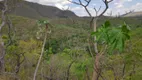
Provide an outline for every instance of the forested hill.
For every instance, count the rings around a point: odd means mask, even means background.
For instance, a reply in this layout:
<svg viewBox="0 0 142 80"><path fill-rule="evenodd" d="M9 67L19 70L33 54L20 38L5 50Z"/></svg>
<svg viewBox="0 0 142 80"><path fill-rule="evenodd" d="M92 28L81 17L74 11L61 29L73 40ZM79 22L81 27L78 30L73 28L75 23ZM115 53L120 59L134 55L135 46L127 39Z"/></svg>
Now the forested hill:
<svg viewBox="0 0 142 80"><path fill-rule="evenodd" d="M14 14L15 14L19 16L27 17L36 19L43 18L60 18L73 17L77 17L77 15L71 11L67 10L60 10L59 8L51 6L47 6L36 3L29 2L25 1L23 1L22 4L23 5L21 5L15 9L16 10L11 13Z"/></svg>

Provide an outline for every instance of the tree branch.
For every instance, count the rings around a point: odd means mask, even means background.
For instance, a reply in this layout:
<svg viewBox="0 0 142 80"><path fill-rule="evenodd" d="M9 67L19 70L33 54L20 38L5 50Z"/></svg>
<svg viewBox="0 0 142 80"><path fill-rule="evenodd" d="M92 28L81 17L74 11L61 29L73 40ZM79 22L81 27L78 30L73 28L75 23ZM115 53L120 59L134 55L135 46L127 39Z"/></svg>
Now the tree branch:
<svg viewBox="0 0 142 80"><path fill-rule="evenodd" d="M92 16L90 12L87 7L88 7L91 1L92 0L83 0L87 3L86 4L82 4L84 3L80 0L78 0L79 2L72 1L68 0L70 2L74 4L82 6L86 11L91 18Z"/></svg>
<svg viewBox="0 0 142 80"><path fill-rule="evenodd" d="M0 33L2 28L6 23L6 13L8 9L7 0L4 0L4 8L2 10L2 24L0 26Z"/></svg>
<svg viewBox="0 0 142 80"><path fill-rule="evenodd" d="M103 1L105 5L105 9L103 11L98 17L100 17L106 12L109 7L108 4L114 0L107 1L109 0L101 0Z"/></svg>

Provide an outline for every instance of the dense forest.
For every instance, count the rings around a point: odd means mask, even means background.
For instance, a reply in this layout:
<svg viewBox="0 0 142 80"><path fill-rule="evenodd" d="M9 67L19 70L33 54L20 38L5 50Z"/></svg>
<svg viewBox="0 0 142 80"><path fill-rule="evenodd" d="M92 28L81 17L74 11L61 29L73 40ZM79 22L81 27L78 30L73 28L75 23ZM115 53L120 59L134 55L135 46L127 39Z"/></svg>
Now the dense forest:
<svg viewBox="0 0 142 80"><path fill-rule="evenodd" d="M73 12L69 11L63 11L59 10L54 7L51 8L57 11L61 15L53 13L52 16L44 16L42 11L48 7L42 8L45 6L40 7L40 5L36 3L28 3L27 1L24 7L25 8L17 7L17 5L23 6L21 4L21 0L5 0L0 3L0 16L1 14L0 21L0 80L142 80L142 19L142 15L132 17L116 16L118 17L107 16L103 16L104 12L109 8L107 8L111 2L111 0L104 0L104 4L106 5L105 11L93 18L90 14L90 17L80 17L76 16ZM28 13L19 12L23 10L27 10L32 12L32 10L34 15ZM35 8L35 4L40 8L38 9L43 9L40 13ZM87 5L80 3L85 9ZM84 0L88 5L90 0ZM14 10L18 12L18 13L14 13ZM77 4L79 3L71 2ZM56 15L56 18L53 16ZM96 9L96 13L98 12ZM35 15L35 11L37 12Z"/></svg>

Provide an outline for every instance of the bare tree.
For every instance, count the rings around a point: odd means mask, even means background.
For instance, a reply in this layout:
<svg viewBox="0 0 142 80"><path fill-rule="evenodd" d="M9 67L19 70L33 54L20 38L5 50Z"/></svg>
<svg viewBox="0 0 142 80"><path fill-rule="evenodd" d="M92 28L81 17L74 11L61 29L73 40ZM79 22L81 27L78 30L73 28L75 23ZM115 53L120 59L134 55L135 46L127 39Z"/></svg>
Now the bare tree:
<svg viewBox="0 0 142 80"><path fill-rule="evenodd" d="M102 0L102 1L105 5L105 7L103 11L101 12L100 13L101 7L101 5L99 9L96 9L96 7L94 7L95 13L96 11L96 16L92 16L91 12L89 11L87 7L88 7L92 0L82 0L84 1L80 0L76 1L78 2L67 0L72 3L83 7L91 18L90 25L90 27L93 27L93 31L96 32L97 28L97 21L102 15L103 17L103 15L107 10L109 7L109 5L108 4L114 0ZM94 48L96 55L94 59L95 59L94 64L94 68L92 80L98 80L101 72L100 71L100 61L99 63L101 56L105 53L100 51L99 53L97 46L97 43L94 43ZM94 36L94 40L96 40L96 36ZM86 3L83 3L84 2Z"/></svg>
<svg viewBox="0 0 142 80"><path fill-rule="evenodd" d="M2 9L2 14L1 19L2 17L2 23L0 25L0 73L3 73L4 71L4 63L5 49L4 42L2 38L2 28L5 26L6 22L6 14L8 10L7 0L3 0L5 1L2 3L4 3L4 7Z"/></svg>
<svg viewBox="0 0 142 80"><path fill-rule="evenodd" d="M106 0L101 0L103 1L105 5L105 9L99 14L99 13L101 9L101 5L98 10L94 7L95 13L96 11L96 16L92 16L91 12L89 11L87 7L88 7L92 0L85 0L83 1L87 3L85 4L81 1L83 0L78 0L78 2L76 2L68 0L70 2L74 3L74 4L82 6L86 11L88 14L90 18L91 16L90 27L93 27L93 31L95 32L97 28L97 21L102 15L103 17L103 15L107 10L109 8L108 4L114 0L108 0L110 1ZM96 55L98 53L97 44L98 43L94 43L94 48ZM95 40L96 40L95 36L94 39Z"/></svg>
<svg viewBox="0 0 142 80"><path fill-rule="evenodd" d="M7 14L8 14L9 11L13 9L12 8L16 7L16 3L20 2L18 1L23 1L21 0L2 0L0 3L1 17L2 21L1 19L0 30L0 73L3 73L5 69L4 68L4 62L5 64L4 59L6 53L6 49L8 45L9 46L11 42L10 29L11 31L12 25L11 20L10 19ZM2 29L5 25L9 25L8 26L9 31L8 29L8 35L9 39L10 39L8 44L6 45L5 45L3 40L2 37Z"/></svg>

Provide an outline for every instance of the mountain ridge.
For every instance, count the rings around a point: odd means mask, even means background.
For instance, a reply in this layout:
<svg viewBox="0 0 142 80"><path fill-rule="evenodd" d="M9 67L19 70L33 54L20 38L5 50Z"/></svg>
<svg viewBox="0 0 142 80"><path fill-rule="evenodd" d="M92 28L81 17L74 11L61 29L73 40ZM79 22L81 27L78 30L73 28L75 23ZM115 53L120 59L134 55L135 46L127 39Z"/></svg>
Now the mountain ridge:
<svg viewBox="0 0 142 80"><path fill-rule="evenodd" d="M21 2L23 3L19 3L23 5L20 6L15 8L15 10L10 13L20 16L32 18L36 19L45 18L65 18L72 17L70 18L78 17L74 12L67 10L62 10L58 8L53 6L49 6L43 5L36 3L25 1Z"/></svg>

